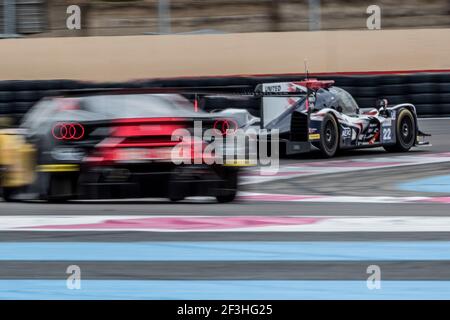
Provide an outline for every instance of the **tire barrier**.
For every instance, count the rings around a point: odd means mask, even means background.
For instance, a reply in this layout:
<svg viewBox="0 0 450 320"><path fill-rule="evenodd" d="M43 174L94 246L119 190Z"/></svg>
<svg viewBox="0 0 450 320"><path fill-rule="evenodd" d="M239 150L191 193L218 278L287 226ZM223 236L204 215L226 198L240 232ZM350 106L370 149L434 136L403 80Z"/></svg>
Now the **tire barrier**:
<svg viewBox="0 0 450 320"><path fill-rule="evenodd" d="M433 116L437 117L450 115L450 73L435 72L433 73L423 73L372 75L338 75L316 76L320 79L334 79L337 85L350 92L355 98L360 107L368 108L375 105L376 98L385 98L392 104L407 102L412 103L416 106L419 115L425 117ZM35 103L43 97L56 95L60 91L80 89L113 88L177 87L198 87L244 85L254 88L258 83L269 82L296 81L303 79L305 75L290 75L288 76L221 77L161 79L154 79L124 82L95 83L70 80L42 80L30 81L26 80L0 81L0 114L9 116L18 119ZM230 107L248 109L252 114L259 114L259 104L256 99L243 99L237 96L232 98L223 97L210 97L201 106L208 110Z"/></svg>

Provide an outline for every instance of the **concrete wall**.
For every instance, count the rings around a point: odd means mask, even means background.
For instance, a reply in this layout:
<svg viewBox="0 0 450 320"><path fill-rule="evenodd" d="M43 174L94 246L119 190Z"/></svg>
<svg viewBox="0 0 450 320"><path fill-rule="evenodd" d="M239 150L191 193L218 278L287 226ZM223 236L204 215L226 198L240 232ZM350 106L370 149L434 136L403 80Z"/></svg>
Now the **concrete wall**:
<svg viewBox="0 0 450 320"><path fill-rule="evenodd" d="M118 81L164 77L246 75L303 73L303 61L307 58L310 71L316 73L427 70L450 70L450 29L416 29L411 30L353 31L337 31L201 35L139 36L18 39L0 40L0 80L72 79L98 81Z"/></svg>

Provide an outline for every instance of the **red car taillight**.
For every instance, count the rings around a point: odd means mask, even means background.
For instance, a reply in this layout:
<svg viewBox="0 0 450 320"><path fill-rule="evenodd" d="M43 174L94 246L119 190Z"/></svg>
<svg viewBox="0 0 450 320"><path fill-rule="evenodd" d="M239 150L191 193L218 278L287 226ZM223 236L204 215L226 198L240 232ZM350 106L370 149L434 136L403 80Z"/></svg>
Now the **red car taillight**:
<svg viewBox="0 0 450 320"><path fill-rule="evenodd" d="M85 134L85 130L84 126L79 123L66 123L60 122L55 124L52 128L52 134L54 138L58 140L71 141L81 140L84 136Z"/></svg>
<svg viewBox="0 0 450 320"><path fill-rule="evenodd" d="M112 132L112 136L117 137L131 138L134 137L153 137L158 136L163 137L170 138L174 131L182 128L186 128L186 120L181 118L152 118L148 119L122 119L114 121L114 125Z"/></svg>
<svg viewBox="0 0 450 320"><path fill-rule="evenodd" d="M185 127L178 124L166 124L151 124L129 125L124 125L114 128L112 135L115 137L138 137L161 136L166 136L170 137L176 130Z"/></svg>

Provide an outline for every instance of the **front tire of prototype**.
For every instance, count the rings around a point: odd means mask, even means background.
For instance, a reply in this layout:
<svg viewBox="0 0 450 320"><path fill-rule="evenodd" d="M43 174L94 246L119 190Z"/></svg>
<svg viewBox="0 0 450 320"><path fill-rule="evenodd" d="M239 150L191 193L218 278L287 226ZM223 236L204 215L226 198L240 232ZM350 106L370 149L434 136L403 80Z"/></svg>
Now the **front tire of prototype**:
<svg viewBox="0 0 450 320"><path fill-rule="evenodd" d="M323 156L327 158L333 157L337 153L339 146L339 131L338 124L335 118L331 114L327 114L323 119L322 124L320 140L317 144L317 146L321 151Z"/></svg>
<svg viewBox="0 0 450 320"><path fill-rule="evenodd" d="M410 150L414 145L416 137L416 126L415 119L411 111L407 109L402 109L398 115L397 119L396 128L396 134L397 140L395 145L384 146L384 149L389 152L406 152Z"/></svg>

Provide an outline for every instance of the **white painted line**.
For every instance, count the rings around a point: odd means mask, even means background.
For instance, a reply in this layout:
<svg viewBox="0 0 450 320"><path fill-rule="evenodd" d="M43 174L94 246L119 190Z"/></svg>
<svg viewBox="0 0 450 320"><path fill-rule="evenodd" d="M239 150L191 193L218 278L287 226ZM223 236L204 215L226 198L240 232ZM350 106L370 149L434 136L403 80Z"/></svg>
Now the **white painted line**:
<svg viewBox="0 0 450 320"><path fill-rule="evenodd" d="M377 196L343 196L321 195L299 195L256 193L250 192L239 192L238 199L245 201L268 202L307 202L330 203L433 203L450 204L450 197L427 197L423 196L411 197Z"/></svg>
<svg viewBox="0 0 450 320"><path fill-rule="evenodd" d="M0 222L0 231L50 231L54 232L69 231L93 231L100 232L123 231L173 232L450 232L450 217L440 217L418 216L410 217L374 216L272 216L141 216L19 216L3 216ZM179 228L183 225L188 226Z"/></svg>
<svg viewBox="0 0 450 320"><path fill-rule="evenodd" d="M424 120L435 120L433 121L440 120L450 120L450 117L441 117L439 118L433 117L429 118L417 118L421 121Z"/></svg>
<svg viewBox="0 0 450 320"><path fill-rule="evenodd" d="M253 168L245 171L241 178L241 185L261 183L301 177L328 174L354 172L381 169L432 164L450 162L450 152L444 152L442 153L431 153L416 155L412 154L401 156L391 156L371 158L346 159L344 160L334 159L326 161L290 163L279 167L278 171L273 175L260 175L259 168Z"/></svg>
<svg viewBox="0 0 450 320"><path fill-rule="evenodd" d="M366 217L362 216L358 217L343 217L328 217L314 224L302 225L284 226L278 227L275 231L294 232L292 231L317 232L450 232L450 217L382 217Z"/></svg>

